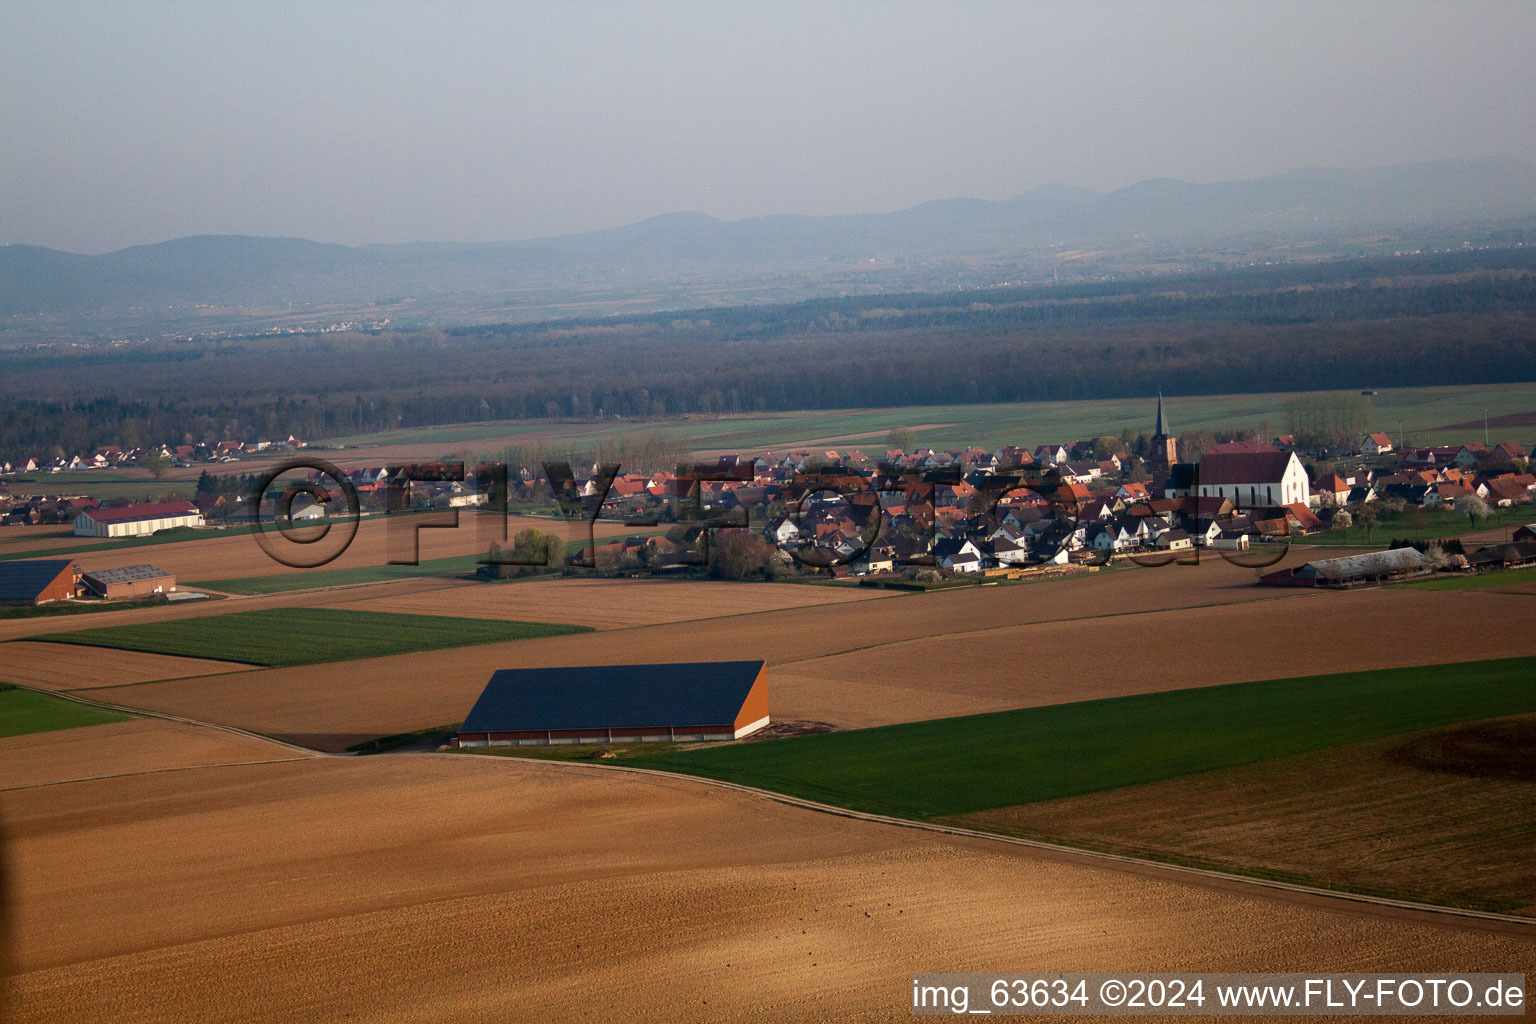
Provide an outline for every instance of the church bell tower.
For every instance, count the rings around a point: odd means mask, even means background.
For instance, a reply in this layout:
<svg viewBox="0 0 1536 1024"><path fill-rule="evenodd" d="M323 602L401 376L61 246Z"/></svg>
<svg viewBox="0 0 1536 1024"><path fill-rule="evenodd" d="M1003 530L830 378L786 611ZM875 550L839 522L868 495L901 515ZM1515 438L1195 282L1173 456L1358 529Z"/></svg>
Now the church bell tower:
<svg viewBox="0 0 1536 1024"><path fill-rule="evenodd" d="M1162 396L1159 391L1157 408L1155 432L1151 439L1152 448L1148 456L1154 465L1163 468L1170 468L1178 461L1177 454L1176 439L1172 436L1165 413Z"/></svg>

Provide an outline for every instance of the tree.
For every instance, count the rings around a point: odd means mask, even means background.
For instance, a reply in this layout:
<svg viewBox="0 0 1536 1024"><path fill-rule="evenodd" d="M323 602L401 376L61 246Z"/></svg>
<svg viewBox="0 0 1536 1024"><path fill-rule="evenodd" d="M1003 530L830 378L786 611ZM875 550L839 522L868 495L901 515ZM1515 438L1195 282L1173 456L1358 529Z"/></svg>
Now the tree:
<svg viewBox="0 0 1536 1024"><path fill-rule="evenodd" d="M1428 566L1432 570L1438 570L1446 566L1449 560L1449 556L1439 542L1431 542L1422 553Z"/></svg>
<svg viewBox="0 0 1536 1024"><path fill-rule="evenodd" d="M1330 524L1332 529L1341 530L1345 530L1349 529L1353 522L1353 518L1348 510L1340 509L1334 515Z"/></svg>
<svg viewBox="0 0 1536 1024"><path fill-rule="evenodd" d="M497 544L492 544L490 550L490 563L481 567L480 573L496 579L503 579L545 573L551 567L564 568L564 543L559 537L530 527L515 535L510 552L506 552Z"/></svg>
<svg viewBox="0 0 1536 1024"><path fill-rule="evenodd" d="M1476 526L1479 520L1485 520L1491 516L1492 512L1485 500L1475 494L1469 494L1456 498L1455 503L1455 509L1467 516L1471 525Z"/></svg>
<svg viewBox="0 0 1536 1024"><path fill-rule="evenodd" d="M151 448L139 461L139 465L143 468L147 469L156 481L160 480L168 467L169 463L162 451L158 448Z"/></svg>
<svg viewBox="0 0 1536 1024"><path fill-rule="evenodd" d="M918 443L915 431L909 427L899 427L891 430L886 439L886 448L891 449L897 449L906 454L915 451Z"/></svg>
<svg viewBox="0 0 1536 1024"><path fill-rule="evenodd" d="M745 530L730 530L719 533L711 544L710 574L713 578L728 580L741 580L753 575L762 573L767 569L772 550L769 544L758 534Z"/></svg>
<svg viewBox="0 0 1536 1024"><path fill-rule="evenodd" d="M1369 505L1362 505L1354 515L1354 523L1360 527L1366 540L1369 541L1378 524L1379 514L1375 508Z"/></svg>

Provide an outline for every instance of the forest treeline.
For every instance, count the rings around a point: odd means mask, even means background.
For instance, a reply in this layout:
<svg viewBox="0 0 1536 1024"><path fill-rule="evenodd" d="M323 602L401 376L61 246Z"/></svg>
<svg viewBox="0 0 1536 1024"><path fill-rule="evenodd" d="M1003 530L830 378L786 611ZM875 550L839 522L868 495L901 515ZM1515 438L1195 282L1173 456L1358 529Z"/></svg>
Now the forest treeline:
<svg viewBox="0 0 1536 1024"><path fill-rule="evenodd" d="M322 439L389 429L475 420L612 417L647 419L695 413L1132 397L1160 390L1171 395L1536 381L1536 249L1522 248L1394 261L1371 260L1088 285L873 297L461 330L187 341L120 348L6 353L0 378L0 458L72 454L101 445L280 436Z"/></svg>

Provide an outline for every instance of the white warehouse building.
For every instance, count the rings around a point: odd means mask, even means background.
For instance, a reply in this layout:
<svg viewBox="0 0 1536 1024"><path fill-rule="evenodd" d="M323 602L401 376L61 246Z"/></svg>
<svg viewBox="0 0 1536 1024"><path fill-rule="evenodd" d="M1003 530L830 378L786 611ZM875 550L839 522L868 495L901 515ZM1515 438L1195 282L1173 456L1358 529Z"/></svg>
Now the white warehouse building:
<svg viewBox="0 0 1536 1024"><path fill-rule="evenodd" d="M185 501L130 505L116 508L100 508L83 511L73 520L73 533L78 536L99 537L120 537L148 535L161 530L177 527L198 527L204 525L204 519L195 505Z"/></svg>

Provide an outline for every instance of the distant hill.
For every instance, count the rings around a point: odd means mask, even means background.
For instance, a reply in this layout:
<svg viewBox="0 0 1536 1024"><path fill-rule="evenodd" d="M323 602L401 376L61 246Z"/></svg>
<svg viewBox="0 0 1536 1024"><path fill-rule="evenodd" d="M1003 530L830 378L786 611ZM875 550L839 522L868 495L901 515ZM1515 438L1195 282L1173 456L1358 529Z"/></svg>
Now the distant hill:
<svg viewBox="0 0 1536 1024"><path fill-rule="evenodd" d="M504 244L428 243L351 247L287 238L196 236L99 255L79 255L25 245L0 246L0 316L51 314L108 318L125 310L196 305L250 307L357 306L389 296L453 296L461 307L500 301L514 293L553 304L575 288L686 287L689 281L742 279L792 271L813 274L822 262L1019 256L1061 246L1136 246L1193 247L1234 238L1310 239L1408 227L1490 221L1536 214L1536 167L1507 157L1397 165L1363 170L1309 169L1252 180L1197 184L1168 179L1147 180L1109 193L1052 184L1007 200L946 199L886 214L809 217L788 215L723 221L698 213L671 213L610 230Z"/></svg>

